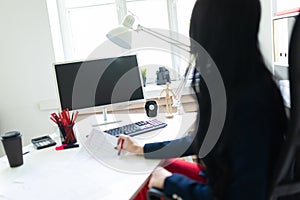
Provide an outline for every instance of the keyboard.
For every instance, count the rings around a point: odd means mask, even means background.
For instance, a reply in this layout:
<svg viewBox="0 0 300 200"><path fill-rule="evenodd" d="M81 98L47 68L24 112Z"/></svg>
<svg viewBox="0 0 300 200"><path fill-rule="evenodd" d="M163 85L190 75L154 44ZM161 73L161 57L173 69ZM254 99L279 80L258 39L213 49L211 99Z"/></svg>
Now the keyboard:
<svg viewBox="0 0 300 200"><path fill-rule="evenodd" d="M115 128L103 131L109 134L117 137L121 134L129 135L130 136L134 136L151 131L158 129L163 128L167 126L167 124L156 119L152 119L145 121L141 121L133 123Z"/></svg>

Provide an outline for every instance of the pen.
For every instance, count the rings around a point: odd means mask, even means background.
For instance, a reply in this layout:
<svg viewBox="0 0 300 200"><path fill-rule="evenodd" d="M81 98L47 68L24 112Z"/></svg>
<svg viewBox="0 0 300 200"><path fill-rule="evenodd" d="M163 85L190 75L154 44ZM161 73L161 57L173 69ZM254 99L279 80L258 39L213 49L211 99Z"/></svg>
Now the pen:
<svg viewBox="0 0 300 200"><path fill-rule="evenodd" d="M118 156L120 156L121 152L122 148L123 150L124 139L121 140L121 144L120 148L118 152Z"/></svg>
<svg viewBox="0 0 300 200"><path fill-rule="evenodd" d="M25 155L31 152L29 151L27 151L22 154Z"/></svg>

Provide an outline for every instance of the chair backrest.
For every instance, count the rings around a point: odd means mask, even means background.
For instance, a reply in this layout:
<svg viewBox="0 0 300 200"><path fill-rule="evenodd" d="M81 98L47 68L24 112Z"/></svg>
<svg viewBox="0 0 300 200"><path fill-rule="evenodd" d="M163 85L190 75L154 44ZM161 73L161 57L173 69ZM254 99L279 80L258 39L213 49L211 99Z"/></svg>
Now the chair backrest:
<svg viewBox="0 0 300 200"><path fill-rule="evenodd" d="M290 66L289 69L291 100L292 107L291 114L291 126L292 126L294 130L292 131L295 133L294 140L295 145L297 145L295 151L296 155L296 161L295 159L296 164L300 162L300 15L298 15L296 22L294 26L293 34L292 35L289 53L290 54L289 59ZM300 181L300 164L295 169L296 174L296 178L299 178L298 181Z"/></svg>
<svg viewBox="0 0 300 200"><path fill-rule="evenodd" d="M282 151L279 157L278 164L275 168L274 176L272 181L271 195L271 199L276 199L281 196L288 196L300 193L300 153L300 97L300 15L298 15L295 23L291 37L290 43L289 54L289 70L290 92L291 101L290 116L289 126L285 142L283 146ZM287 178L290 174L290 178Z"/></svg>

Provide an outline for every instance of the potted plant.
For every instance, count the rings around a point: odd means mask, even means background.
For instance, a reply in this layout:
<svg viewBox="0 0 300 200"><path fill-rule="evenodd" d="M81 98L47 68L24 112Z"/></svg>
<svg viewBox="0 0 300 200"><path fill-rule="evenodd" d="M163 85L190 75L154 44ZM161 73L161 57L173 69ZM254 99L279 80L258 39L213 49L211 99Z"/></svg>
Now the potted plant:
<svg viewBox="0 0 300 200"><path fill-rule="evenodd" d="M148 69L145 68L141 69L141 73L143 81L144 88L146 85L146 78L147 70Z"/></svg>

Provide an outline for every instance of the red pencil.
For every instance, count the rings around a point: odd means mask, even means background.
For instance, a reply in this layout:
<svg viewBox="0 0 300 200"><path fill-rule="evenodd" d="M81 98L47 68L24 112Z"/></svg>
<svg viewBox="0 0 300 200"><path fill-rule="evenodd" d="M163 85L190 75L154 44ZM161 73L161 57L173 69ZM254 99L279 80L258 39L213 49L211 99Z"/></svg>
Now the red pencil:
<svg viewBox="0 0 300 200"><path fill-rule="evenodd" d="M55 123L58 124L58 121L55 121L57 120L52 117L49 118Z"/></svg>
<svg viewBox="0 0 300 200"><path fill-rule="evenodd" d="M80 112L76 111L75 115L72 121L72 124L75 124L77 118L79 113Z"/></svg>
<svg viewBox="0 0 300 200"><path fill-rule="evenodd" d="M123 150L123 145L125 140L123 138L121 141L121 145L119 151L118 152L118 156L120 156L121 152L122 148Z"/></svg>

